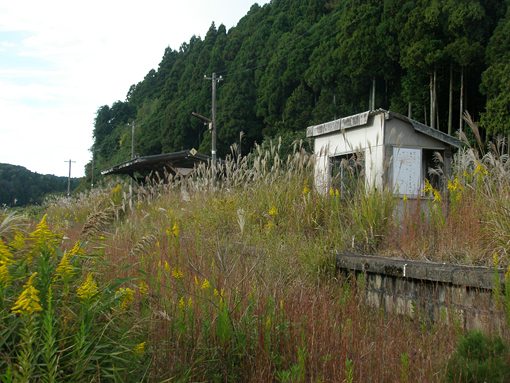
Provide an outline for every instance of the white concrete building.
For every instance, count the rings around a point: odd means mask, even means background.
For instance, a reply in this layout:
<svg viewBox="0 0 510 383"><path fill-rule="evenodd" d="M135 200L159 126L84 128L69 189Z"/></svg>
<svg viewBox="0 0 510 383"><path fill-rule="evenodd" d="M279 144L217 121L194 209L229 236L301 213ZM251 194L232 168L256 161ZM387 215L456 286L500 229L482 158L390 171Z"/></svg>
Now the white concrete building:
<svg viewBox="0 0 510 383"><path fill-rule="evenodd" d="M315 183L318 190L326 192L332 188L342 191L350 180L363 177L367 186L372 185L390 187L399 195L415 198L422 194L426 177L437 188L441 188L440 180L430 176L429 169L436 168L438 164L434 159L435 152L439 153L443 159L442 170L448 174L451 168L452 148L460 148L461 144L460 140L399 114L389 111L378 109L343 118L307 128L307 137L315 138L314 151L316 156Z"/></svg>

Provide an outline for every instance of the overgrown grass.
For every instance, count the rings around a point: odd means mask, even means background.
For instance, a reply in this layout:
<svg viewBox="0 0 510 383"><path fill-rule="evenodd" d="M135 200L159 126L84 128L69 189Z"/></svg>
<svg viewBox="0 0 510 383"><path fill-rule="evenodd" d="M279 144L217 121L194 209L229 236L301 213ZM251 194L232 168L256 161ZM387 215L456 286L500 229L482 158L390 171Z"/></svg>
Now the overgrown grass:
<svg viewBox="0 0 510 383"><path fill-rule="evenodd" d="M397 200L391 192L361 185L346 201L334 189L324 195L314 190L313 172L314 157L298 147L288 158L280 158L277 144L265 150L260 149L246 157L230 160L219 170L217 189L212 188L212 170L202 167L186 181L178 179L134 191L132 200L126 183L111 183L75 198L48 201L45 219L36 224L21 217L3 219L1 272L2 294L0 338L0 373L4 381L90 381L327 382L441 381L446 378L448 360L458 342L459 328L447 318L432 326L412 318L370 309L364 302L364 281L362 276L346 278L336 273L332 250L362 251L382 255L404 255L410 258L488 264L496 250L500 253L499 263L508 262L503 214L500 221L492 218L504 209L506 156L490 157L469 148L459 154L445 192L428 187L424 213L415 202ZM16 304L29 292L35 308L20 310ZM396 204L404 205L402 214L396 215Z"/></svg>

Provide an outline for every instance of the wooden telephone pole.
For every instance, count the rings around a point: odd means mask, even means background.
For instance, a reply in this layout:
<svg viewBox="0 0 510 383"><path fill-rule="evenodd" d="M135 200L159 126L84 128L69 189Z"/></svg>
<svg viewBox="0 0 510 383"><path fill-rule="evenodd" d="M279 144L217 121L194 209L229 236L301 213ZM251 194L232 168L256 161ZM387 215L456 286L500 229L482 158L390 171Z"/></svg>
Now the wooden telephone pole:
<svg viewBox="0 0 510 383"><path fill-rule="evenodd" d="M69 198L70 194L70 190L71 174L71 163L76 163L76 161L71 161L71 159L68 161L63 161L65 162L69 162L69 171L68 182L67 195Z"/></svg>
<svg viewBox="0 0 510 383"><path fill-rule="evenodd" d="M216 187L216 168L217 164L216 147L217 138L216 121L216 83L223 80L221 76L218 78L216 77L216 73L213 73L211 78L204 76L204 79L212 80L212 148L211 152L212 156L213 180L213 187Z"/></svg>

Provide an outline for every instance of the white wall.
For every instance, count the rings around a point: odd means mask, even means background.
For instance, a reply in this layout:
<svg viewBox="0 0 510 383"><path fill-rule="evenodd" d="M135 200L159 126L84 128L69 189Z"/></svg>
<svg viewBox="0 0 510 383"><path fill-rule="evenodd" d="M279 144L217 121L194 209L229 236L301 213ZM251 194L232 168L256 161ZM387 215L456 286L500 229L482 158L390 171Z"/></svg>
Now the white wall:
<svg viewBox="0 0 510 383"><path fill-rule="evenodd" d="M375 183L376 187L381 187L383 183L384 163L384 139L383 135L384 123L384 114L380 114L369 117L367 124L362 126L350 128L340 132L336 132L315 137L315 153L316 157L315 172L315 184L317 189L321 192L325 193L329 190L330 182L329 158L331 157L355 153L360 153L364 155L365 161L365 180L367 186Z"/></svg>

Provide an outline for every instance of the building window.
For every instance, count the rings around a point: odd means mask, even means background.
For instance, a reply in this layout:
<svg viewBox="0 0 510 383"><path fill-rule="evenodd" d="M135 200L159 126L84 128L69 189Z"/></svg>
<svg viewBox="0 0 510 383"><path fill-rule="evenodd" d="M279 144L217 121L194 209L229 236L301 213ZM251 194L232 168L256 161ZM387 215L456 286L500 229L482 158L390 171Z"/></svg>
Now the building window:
<svg viewBox="0 0 510 383"><path fill-rule="evenodd" d="M356 189L364 184L364 159L362 154L358 153L352 153L331 157L330 160L331 188L335 191L337 190L342 198L349 198L353 196Z"/></svg>
<svg viewBox="0 0 510 383"><path fill-rule="evenodd" d="M433 188L437 190L442 191L443 185L442 178L439 174L444 172L444 163L436 157L438 153L444 160L444 150L422 149L423 162L424 170L424 179L428 179L429 182ZM432 169L440 169L439 173L434 171L429 171Z"/></svg>

